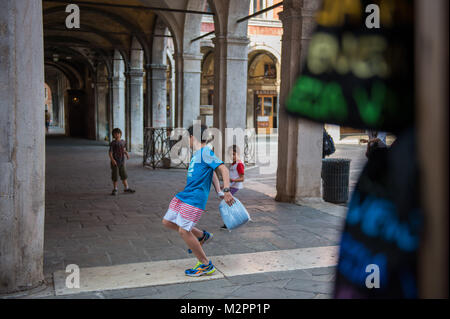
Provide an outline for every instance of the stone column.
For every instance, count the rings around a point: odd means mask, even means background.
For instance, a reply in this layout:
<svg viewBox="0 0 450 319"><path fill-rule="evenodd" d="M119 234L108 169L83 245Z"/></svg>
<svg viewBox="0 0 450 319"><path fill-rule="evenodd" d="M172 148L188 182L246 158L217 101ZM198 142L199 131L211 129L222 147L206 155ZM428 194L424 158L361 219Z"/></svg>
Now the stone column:
<svg viewBox="0 0 450 319"><path fill-rule="evenodd" d="M201 77L201 62L202 56L198 55L190 54L184 54L183 57L183 121L182 123L183 127L187 128L192 125L193 125L193 121L197 121L200 114L200 99Z"/></svg>
<svg viewBox="0 0 450 319"><path fill-rule="evenodd" d="M112 114L113 112L113 125L112 129L115 128L120 128L123 134L121 138L125 139L126 132L125 127L125 78L122 72L121 74L115 75L112 80L113 105Z"/></svg>
<svg viewBox="0 0 450 319"><path fill-rule="evenodd" d="M150 64L146 64L144 65L145 71L145 90L144 111L144 128L151 127L152 125L152 94L151 69Z"/></svg>
<svg viewBox="0 0 450 319"><path fill-rule="evenodd" d="M448 63L449 49L449 16L448 12L449 2L444 0L427 1L419 0L415 2L415 29L416 63L415 68L417 136L417 147L420 176L421 198L425 220L419 251L418 271L419 275L419 298L449 298L449 286L448 282L449 272L449 216L448 211L449 199L448 195L449 183L448 175L449 169L448 135L449 121L449 93L448 89L449 75Z"/></svg>
<svg viewBox="0 0 450 319"><path fill-rule="evenodd" d="M181 54L176 53L174 54L175 68L175 127L183 127L183 83L184 85L183 76L183 58Z"/></svg>
<svg viewBox="0 0 450 319"><path fill-rule="evenodd" d="M105 137L109 136L108 127L108 114L107 110L108 104L107 97L108 89L108 82L96 82L97 108L97 140L104 141Z"/></svg>
<svg viewBox="0 0 450 319"><path fill-rule="evenodd" d="M175 99L175 95L176 97L175 90L175 74L174 61L172 61L171 65L170 84L170 108L171 106L170 115L170 123L166 123L171 127L176 127L175 117L175 104L176 106Z"/></svg>
<svg viewBox="0 0 450 319"><path fill-rule="evenodd" d="M152 94L152 127L158 128L167 126L167 116L166 112L167 102L167 88L166 90L167 82L167 78L166 73L167 69L167 65L161 64L151 64L150 67L151 72Z"/></svg>
<svg viewBox="0 0 450 319"><path fill-rule="evenodd" d="M113 110L114 101L113 82L113 77L110 76L106 79L108 79L108 109L107 107L108 113L108 130L109 142L111 142L113 138L112 136L112 132L114 120L113 117L114 117Z"/></svg>
<svg viewBox="0 0 450 319"><path fill-rule="evenodd" d="M143 79L144 73L142 69L131 69L128 74L130 83L130 117L131 125L130 129L131 135L130 137L131 141L131 152L143 152L144 128L144 111L143 88Z"/></svg>
<svg viewBox="0 0 450 319"><path fill-rule="evenodd" d="M276 200L284 202L301 202L311 198L319 199L321 195L321 172L322 142L323 136L322 131L323 125L313 123L307 120L293 118L287 115L284 107L286 99L300 72L301 65L311 33L314 27L314 14L320 5L320 1L310 0L285 0L282 11L279 15L283 25L281 69L281 81L280 94L278 159L277 180L277 193Z"/></svg>
<svg viewBox="0 0 450 319"><path fill-rule="evenodd" d="M61 128L65 127L64 126L64 93L68 86L67 84L67 80L64 76L64 75L59 73L58 76L57 86L58 88L57 96L58 104L58 126Z"/></svg>
<svg viewBox="0 0 450 319"><path fill-rule="evenodd" d="M44 106L44 61L42 7L41 1L16 0L1 0L0 5L0 131L2 138L0 149L0 294L11 293L36 287L43 283L43 255L45 192L45 139Z"/></svg>
<svg viewBox="0 0 450 319"><path fill-rule="evenodd" d="M254 115L255 117L254 110L254 90L252 89L248 89L247 92L247 117L246 124L248 129L254 128Z"/></svg>
<svg viewBox="0 0 450 319"><path fill-rule="evenodd" d="M246 129L247 72L248 50L249 39L246 37L227 37L219 35L212 39L215 46L214 85L214 127L219 129L222 133L223 138L222 142L225 148L225 128L231 128L235 129L238 128Z"/></svg>

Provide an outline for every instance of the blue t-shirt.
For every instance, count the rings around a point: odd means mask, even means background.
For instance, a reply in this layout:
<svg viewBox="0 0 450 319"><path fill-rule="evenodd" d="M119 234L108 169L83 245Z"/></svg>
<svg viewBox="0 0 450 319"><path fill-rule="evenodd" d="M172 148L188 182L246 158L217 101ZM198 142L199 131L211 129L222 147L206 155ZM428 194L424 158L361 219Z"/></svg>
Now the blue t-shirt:
<svg viewBox="0 0 450 319"><path fill-rule="evenodd" d="M193 155L188 170L186 186L184 190L176 195L178 199L185 203L204 210L209 196L212 180L214 170L223 163L214 153L210 148L206 146L196 151Z"/></svg>

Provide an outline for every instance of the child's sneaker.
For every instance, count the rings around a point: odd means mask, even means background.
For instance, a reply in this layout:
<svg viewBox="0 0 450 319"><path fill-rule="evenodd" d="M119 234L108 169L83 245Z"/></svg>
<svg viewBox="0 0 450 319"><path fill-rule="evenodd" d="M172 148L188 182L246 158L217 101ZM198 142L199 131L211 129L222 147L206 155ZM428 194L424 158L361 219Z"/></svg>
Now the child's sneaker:
<svg viewBox="0 0 450 319"><path fill-rule="evenodd" d="M200 239L200 243L201 245L205 244L208 240L212 240L213 236L213 234L208 232L204 230L203 229L203 234L204 234L202 239Z"/></svg>
<svg viewBox="0 0 450 319"><path fill-rule="evenodd" d="M208 232L204 230L203 231L203 237L199 239L200 244L202 245L206 243L207 241L212 239L213 238L213 234ZM191 254L192 252L192 250L190 249L188 249L188 253Z"/></svg>
<svg viewBox="0 0 450 319"><path fill-rule="evenodd" d="M135 193L135 190L128 188L124 190L124 192L129 193Z"/></svg>
<svg viewBox="0 0 450 319"><path fill-rule="evenodd" d="M111 194L111 195L116 196L118 192L118 190L117 189L113 189L112 193Z"/></svg>
<svg viewBox="0 0 450 319"><path fill-rule="evenodd" d="M185 270L185 275L193 277L198 277L204 275L209 275L215 272L216 269L215 268L211 261L210 260L208 265L201 264L201 262L198 262L194 268Z"/></svg>

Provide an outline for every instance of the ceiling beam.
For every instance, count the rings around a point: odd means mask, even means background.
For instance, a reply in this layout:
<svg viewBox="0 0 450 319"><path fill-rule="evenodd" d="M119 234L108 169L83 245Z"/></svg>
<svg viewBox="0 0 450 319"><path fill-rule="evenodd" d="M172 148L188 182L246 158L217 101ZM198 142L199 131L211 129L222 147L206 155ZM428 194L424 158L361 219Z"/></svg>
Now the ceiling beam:
<svg viewBox="0 0 450 319"><path fill-rule="evenodd" d="M156 7L142 6L129 5L104 3L92 1L81 1L51 0L43 0L43 2L52 3L64 3L68 4L87 5L97 6L112 7L130 9L147 10L156 11L160 11L177 12L194 14L215 15L213 12L198 11L192 10L177 9L167 8Z"/></svg>
<svg viewBox="0 0 450 319"><path fill-rule="evenodd" d="M212 32L209 32L193 39L192 38L191 42L194 42L201 39L206 37L215 33L215 31L210 31Z"/></svg>
<svg viewBox="0 0 450 319"><path fill-rule="evenodd" d="M107 34L124 35L129 36L137 34L148 36L157 37L165 37L169 38L174 37L171 35L160 35L156 34L141 32L134 32L136 31L130 32L117 32L107 31L103 31L101 32ZM93 33L96 33L92 31L83 30L79 29L55 28L52 28L46 27L44 25L44 32L47 31L69 32Z"/></svg>

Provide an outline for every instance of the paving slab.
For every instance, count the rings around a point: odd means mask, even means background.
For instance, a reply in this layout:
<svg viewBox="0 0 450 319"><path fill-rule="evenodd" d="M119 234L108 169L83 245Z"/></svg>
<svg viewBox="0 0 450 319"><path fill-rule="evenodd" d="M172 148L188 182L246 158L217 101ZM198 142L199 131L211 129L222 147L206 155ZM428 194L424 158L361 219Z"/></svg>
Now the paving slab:
<svg viewBox="0 0 450 319"><path fill-rule="evenodd" d="M184 270L190 268L196 264L196 259L185 259L181 260L161 261L154 262L127 264L105 267L80 268L80 288L66 288L66 279L68 275L65 271L58 271L54 273L55 295L64 295L75 294L85 292L123 289L130 288L154 286L203 280L209 280L223 278L223 274L218 271L211 275L198 278L186 276Z"/></svg>
<svg viewBox="0 0 450 319"><path fill-rule="evenodd" d="M235 276L248 274L263 273L275 271L284 271L313 268L328 267L336 265L338 254L338 246L330 246L326 247L305 248L286 250L272 251L256 253L240 254L224 256L218 256L214 258L216 267L226 276Z"/></svg>
<svg viewBox="0 0 450 319"><path fill-rule="evenodd" d="M309 292L316 293L318 292L324 294L332 294L334 285L332 283L324 281L309 280L295 279L291 279L284 287L285 289L299 291Z"/></svg>

